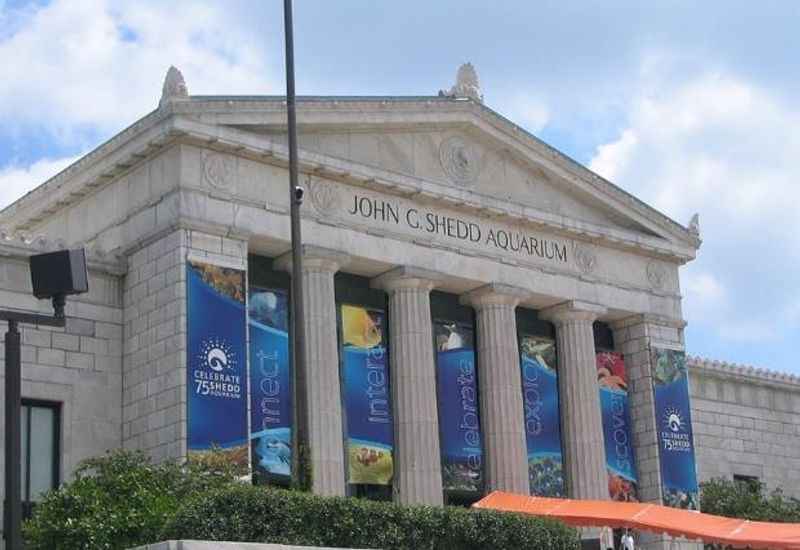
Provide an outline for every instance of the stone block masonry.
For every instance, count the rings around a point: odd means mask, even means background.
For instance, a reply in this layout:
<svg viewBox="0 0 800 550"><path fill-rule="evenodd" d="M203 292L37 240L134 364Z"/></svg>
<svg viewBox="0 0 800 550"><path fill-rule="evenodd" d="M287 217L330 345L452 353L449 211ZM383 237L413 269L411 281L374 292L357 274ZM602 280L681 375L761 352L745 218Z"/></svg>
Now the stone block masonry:
<svg viewBox="0 0 800 550"><path fill-rule="evenodd" d="M116 265L97 266L96 257L90 256L89 294L68 298L66 310L66 326L62 328L21 325L22 347L22 398L58 403L61 418L59 477L61 481L68 480L79 461L120 447L122 440L121 424L122 368L122 294L119 275L123 267ZM20 242L0 243L0 306L51 315L52 309L49 302L36 300L31 294L27 255L43 251ZM4 340L7 324L0 321L0 365L4 364ZM4 409L0 406L0 441L5 437ZM4 367L0 372L0 396L5 390ZM4 471L5 454L0 452L0 472ZM0 482L0 503L4 485Z"/></svg>
<svg viewBox="0 0 800 550"><path fill-rule="evenodd" d="M185 457L187 436L186 363L186 260L195 260L217 265L246 269L247 244L243 241L186 229L179 229L162 235L142 246L128 256L128 272L124 280L124 356L122 404L122 444L125 449L145 450L155 461Z"/></svg>
<svg viewBox="0 0 800 550"><path fill-rule="evenodd" d="M754 477L765 483L769 489L780 488L789 496L800 497L800 379L795 376L776 373L721 362L690 358L689 364L693 427L698 465L698 475L701 482L717 477L732 479L734 475Z"/></svg>

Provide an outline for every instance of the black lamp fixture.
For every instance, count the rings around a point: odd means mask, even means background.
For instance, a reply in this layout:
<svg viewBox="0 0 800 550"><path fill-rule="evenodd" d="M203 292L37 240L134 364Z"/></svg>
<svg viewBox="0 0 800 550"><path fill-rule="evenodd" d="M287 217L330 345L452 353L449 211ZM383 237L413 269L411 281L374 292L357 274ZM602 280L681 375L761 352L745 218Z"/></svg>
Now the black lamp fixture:
<svg viewBox="0 0 800 550"><path fill-rule="evenodd" d="M42 326L64 327L66 322L65 312L66 296L88 292L88 273L84 249L60 251L30 256L30 266L33 294L37 299L52 299L54 316L0 309L0 320L8 321L8 329L5 336L5 500L4 536L7 550L22 550L21 528L22 520L21 481L21 341L18 323L27 323Z"/></svg>

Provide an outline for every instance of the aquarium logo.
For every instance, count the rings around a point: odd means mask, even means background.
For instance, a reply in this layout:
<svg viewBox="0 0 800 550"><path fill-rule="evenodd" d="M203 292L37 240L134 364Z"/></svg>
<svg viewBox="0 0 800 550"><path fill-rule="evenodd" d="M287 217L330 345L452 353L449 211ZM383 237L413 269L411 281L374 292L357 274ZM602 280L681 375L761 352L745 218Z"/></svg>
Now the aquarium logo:
<svg viewBox="0 0 800 550"><path fill-rule="evenodd" d="M236 364L236 358L232 348L228 342L221 338L213 338L203 339L198 356L200 365L213 371L218 373L235 368Z"/></svg>
<svg viewBox="0 0 800 550"><path fill-rule="evenodd" d="M665 410L663 419L664 425L667 429L675 433L681 432L684 427L684 421L680 411L674 407L667 407Z"/></svg>

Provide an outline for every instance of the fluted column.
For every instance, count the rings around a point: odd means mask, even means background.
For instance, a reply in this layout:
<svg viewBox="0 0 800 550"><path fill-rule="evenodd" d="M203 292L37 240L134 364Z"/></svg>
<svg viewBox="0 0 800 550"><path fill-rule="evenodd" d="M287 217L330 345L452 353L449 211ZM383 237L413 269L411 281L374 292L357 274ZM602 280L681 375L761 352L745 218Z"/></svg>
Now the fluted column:
<svg viewBox="0 0 800 550"><path fill-rule="evenodd" d="M529 486L521 379L515 309L521 298L527 296L528 292L518 288L499 284L490 284L472 291L461 299L476 309L478 373L482 433L484 441L486 491L499 490L522 494L529 494Z"/></svg>
<svg viewBox="0 0 800 550"><path fill-rule="evenodd" d="M337 323L334 282L334 275L349 259L346 254L316 247L303 246L302 283L305 302L305 328L306 380L298 380L299 390L306 392L308 431L312 476L312 489L315 494L326 495L345 495L345 474L340 381L338 355ZM276 267L291 272L291 253L279 257L275 263Z"/></svg>
<svg viewBox="0 0 800 550"><path fill-rule="evenodd" d="M609 496L604 447L604 441L596 364L593 323L599 315L605 313L605 309L593 304L571 301L563 303L540 312L540 317L554 323L556 329L559 370L558 374L561 414L562 440L567 494L570 498L607 500Z"/></svg>
<svg viewBox="0 0 800 550"><path fill-rule="evenodd" d="M436 389L436 378L429 292L434 286L437 274L413 268L401 267L381 275L373 281L373 286L387 290L389 298L389 318L390 352L395 442L393 491L397 503L439 505L443 504L443 494Z"/></svg>

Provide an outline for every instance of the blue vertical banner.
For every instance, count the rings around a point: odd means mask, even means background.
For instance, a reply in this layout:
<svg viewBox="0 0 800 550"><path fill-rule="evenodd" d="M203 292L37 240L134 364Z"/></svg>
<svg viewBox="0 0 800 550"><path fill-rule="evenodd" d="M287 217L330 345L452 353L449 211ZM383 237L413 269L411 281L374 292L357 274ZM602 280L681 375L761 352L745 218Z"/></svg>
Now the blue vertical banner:
<svg viewBox="0 0 800 550"><path fill-rule="evenodd" d="M522 380L524 415L530 489L532 495L546 497L565 497L565 491L560 424L560 412L555 342L551 339L529 335L520 334L520 364Z"/></svg>
<svg viewBox="0 0 800 550"><path fill-rule="evenodd" d="M250 388L250 440L254 479L261 481L275 477L286 480L291 478L292 389L289 356L288 321L288 292L281 289L264 289L251 287L249 292Z"/></svg>
<svg viewBox="0 0 800 550"><path fill-rule="evenodd" d="M243 270L220 267L198 262L187 262L187 409L188 420L187 433L189 453L201 454L216 448L225 454L232 463L242 466L249 465L247 414L247 377L245 287L245 274Z"/></svg>
<svg viewBox="0 0 800 550"><path fill-rule="evenodd" d="M638 501L638 479L633 448L632 429L626 369L622 354L613 352L597 352L596 357L596 364L599 388L609 493L611 499L617 501Z"/></svg>
<svg viewBox="0 0 800 550"><path fill-rule="evenodd" d="M659 453L663 503L668 506L693 510L698 510L698 488L691 418L686 357L683 351L655 348L651 348L651 362L655 412L659 445Z"/></svg>
<svg viewBox="0 0 800 550"><path fill-rule="evenodd" d="M384 311L357 306L343 304L340 311L342 342L342 374L346 417L348 470L348 484L391 485L393 476L393 424Z"/></svg>
<svg viewBox="0 0 800 550"><path fill-rule="evenodd" d="M434 326L436 346L437 390L442 462L443 490L454 492L479 493L483 491L483 453L475 362L474 333L473 328L449 321L436 321Z"/></svg>

